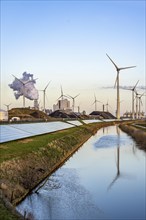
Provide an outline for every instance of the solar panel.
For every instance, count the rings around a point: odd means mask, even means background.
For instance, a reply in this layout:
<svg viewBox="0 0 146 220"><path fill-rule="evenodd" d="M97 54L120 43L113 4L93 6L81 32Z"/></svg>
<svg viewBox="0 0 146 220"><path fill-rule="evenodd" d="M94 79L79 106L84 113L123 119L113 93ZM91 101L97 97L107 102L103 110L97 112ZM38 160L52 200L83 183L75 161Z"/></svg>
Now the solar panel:
<svg viewBox="0 0 146 220"><path fill-rule="evenodd" d="M0 143L2 143L10 141L24 138L42 134L49 133L65 129L73 127L76 125L79 126L83 124L77 120L72 120L74 121L67 121L68 123L63 122L59 121L51 122L31 123L25 124L16 124L0 125ZM96 119L91 119L89 120L83 120L83 122L87 124L92 123L99 123L103 121ZM107 120L110 121L114 121L114 119L110 119L112 120ZM105 121L107 121L106 119Z"/></svg>
<svg viewBox="0 0 146 220"><path fill-rule="evenodd" d="M102 122L101 120L95 119L90 119L88 120L83 120L83 122L87 124L91 123L95 123Z"/></svg>
<svg viewBox="0 0 146 220"><path fill-rule="evenodd" d="M18 139L27 137L33 135L29 133L30 132L20 130L12 127L8 125L1 125L0 128L0 143L6 142L9 141Z"/></svg>
<svg viewBox="0 0 146 220"><path fill-rule="evenodd" d="M59 122L59 121L57 122L52 122L38 123L20 124L2 125L0 125L0 143L6 142L14 140L20 139L37 135L53 132L69 128L73 127L75 126L64 122Z"/></svg>
<svg viewBox="0 0 146 220"><path fill-rule="evenodd" d="M74 121L68 121L66 122L70 123L74 125L78 125L77 126L83 125L80 121L76 120L72 120Z"/></svg>

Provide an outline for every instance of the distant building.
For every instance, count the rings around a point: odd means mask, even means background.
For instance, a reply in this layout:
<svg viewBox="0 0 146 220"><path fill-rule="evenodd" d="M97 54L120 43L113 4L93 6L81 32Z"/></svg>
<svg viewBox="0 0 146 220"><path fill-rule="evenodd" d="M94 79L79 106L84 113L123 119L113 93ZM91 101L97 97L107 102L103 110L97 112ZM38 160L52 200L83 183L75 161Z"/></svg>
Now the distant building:
<svg viewBox="0 0 146 220"><path fill-rule="evenodd" d="M132 112L130 111L131 112L126 111L123 115L122 119L123 118L132 118ZM139 119L143 119L145 117L144 112L140 112L139 114L138 112L138 117ZM136 112L134 112L134 118L136 118Z"/></svg>
<svg viewBox="0 0 146 220"><path fill-rule="evenodd" d="M60 110L70 110L71 111L70 103L71 102L66 99L62 99L64 100L59 100L58 103L53 105L53 111Z"/></svg>
<svg viewBox="0 0 146 220"><path fill-rule="evenodd" d="M0 109L0 121L8 121L8 111L7 111Z"/></svg>

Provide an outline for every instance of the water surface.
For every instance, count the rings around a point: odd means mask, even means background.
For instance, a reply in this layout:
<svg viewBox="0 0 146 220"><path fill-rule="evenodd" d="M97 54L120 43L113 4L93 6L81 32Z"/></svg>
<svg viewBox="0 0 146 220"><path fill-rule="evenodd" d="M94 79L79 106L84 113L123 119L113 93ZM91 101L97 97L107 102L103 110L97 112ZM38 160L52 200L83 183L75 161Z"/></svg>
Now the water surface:
<svg viewBox="0 0 146 220"><path fill-rule="evenodd" d="M146 219L146 214L145 210L146 202L146 192L145 188L146 180L145 169L146 155L144 151L138 149L135 142L126 134L121 131L115 126L102 128L81 147L65 164L52 175L48 179L46 183L38 192L38 194L34 192L25 199L22 203L17 206L17 210L31 219L40 220L48 220L52 219L56 220L61 219L66 220L64 219L70 220L74 219L78 220L93 219L119 219L123 220L134 219Z"/></svg>

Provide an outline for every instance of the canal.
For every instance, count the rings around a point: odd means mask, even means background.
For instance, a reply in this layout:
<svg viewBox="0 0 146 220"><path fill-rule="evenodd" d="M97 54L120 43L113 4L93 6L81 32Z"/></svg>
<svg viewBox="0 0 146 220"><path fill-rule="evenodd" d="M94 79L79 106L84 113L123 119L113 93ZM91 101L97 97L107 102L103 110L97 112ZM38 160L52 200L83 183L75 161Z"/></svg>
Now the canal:
<svg viewBox="0 0 146 220"><path fill-rule="evenodd" d="M39 220L56 220L60 219L64 220L107 219L122 219L129 220L146 219L146 214L145 210L146 204L146 176L145 172L146 154L144 151L138 149L135 142L126 134L121 131L117 126L109 126L101 129L93 136L60 168L48 178L43 187L40 188L36 194L36 189L17 206L18 211L30 219Z"/></svg>

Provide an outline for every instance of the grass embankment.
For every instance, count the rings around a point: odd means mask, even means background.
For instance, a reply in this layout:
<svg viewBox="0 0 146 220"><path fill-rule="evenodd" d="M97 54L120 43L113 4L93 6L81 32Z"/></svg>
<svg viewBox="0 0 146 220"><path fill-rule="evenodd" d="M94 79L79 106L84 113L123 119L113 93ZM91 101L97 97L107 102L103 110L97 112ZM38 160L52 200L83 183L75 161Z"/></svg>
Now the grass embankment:
<svg viewBox="0 0 146 220"><path fill-rule="evenodd" d="M132 124L134 123L121 124L120 127L123 131L130 135L137 143L139 148L145 150L146 152L146 123L145 121L143 122L139 122Z"/></svg>
<svg viewBox="0 0 146 220"><path fill-rule="evenodd" d="M20 214L16 212L14 208L13 208L11 204L7 203L9 202L7 201L4 202L4 198L3 200L0 196L0 220L20 220L24 219Z"/></svg>
<svg viewBox="0 0 146 220"><path fill-rule="evenodd" d="M0 145L0 190L3 196L11 203L15 205L20 201L36 186L56 169L69 157L88 139L101 127L109 125L114 123L100 123L80 126L57 132L29 138L10 142L4 143ZM3 205L0 206L4 207ZM4 217L1 218L4 219Z"/></svg>

